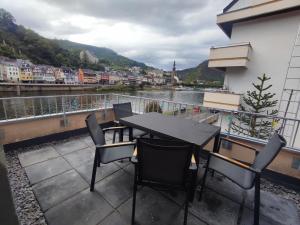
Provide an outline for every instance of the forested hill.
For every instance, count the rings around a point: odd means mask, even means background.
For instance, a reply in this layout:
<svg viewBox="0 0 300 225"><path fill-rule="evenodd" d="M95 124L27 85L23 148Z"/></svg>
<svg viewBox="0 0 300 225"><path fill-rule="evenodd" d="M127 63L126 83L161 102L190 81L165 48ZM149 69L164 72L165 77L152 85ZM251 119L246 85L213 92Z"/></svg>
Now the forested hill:
<svg viewBox="0 0 300 225"><path fill-rule="evenodd" d="M17 25L14 17L10 13L3 9L0 9L0 55L12 58L23 58L30 59L33 63L40 64L46 64L56 66L69 66L77 69L82 63L80 60L80 52L84 50L88 50L99 58L99 62L95 64L85 62L85 67L89 67L92 69L103 69L103 66L108 65L115 65L119 67L126 67L137 66L146 67L146 65L127 58L118 54L112 50L107 48L101 48L93 46L85 45L64 40L56 40L45 38L33 31L21 25Z"/></svg>
<svg viewBox="0 0 300 225"><path fill-rule="evenodd" d="M88 45L73 42L66 40L55 40L55 41L59 46L63 48L71 51L84 50L88 50L88 51L93 53L100 61L106 63L106 61L121 66L130 66L128 67L136 66L143 67L143 68L147 67L144 63L138 62L125 57L118 54L114 51L108 48L103 47L99 47Z"/></svg>
<svg viewBox="0 0 300 225"><path fill-rule="evenodd" d="M224 72L221 71L216 69L210 68L208 66L208 62L209 61L205 60L196 67L178 71L177 72L178 77L182 80L187 83L189 83L193 82L197 80L210 81L218 81L223 82L224 78Z"/></svg>

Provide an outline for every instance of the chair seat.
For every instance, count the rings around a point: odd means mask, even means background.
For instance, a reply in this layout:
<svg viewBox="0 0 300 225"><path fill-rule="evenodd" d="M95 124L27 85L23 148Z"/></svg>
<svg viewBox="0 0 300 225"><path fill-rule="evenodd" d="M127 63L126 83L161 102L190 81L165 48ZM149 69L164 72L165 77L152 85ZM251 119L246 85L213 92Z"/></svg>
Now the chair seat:
<svg viewBox="0 0 300 225"><path fill-rule="evenodd" d="M220 173L224 175L238 185L246 189L249 189L253 187L254 177L255 179L255 174L252 172L248 170L242 168L212 155L211 155L209 164L209 168L215 170Z"/></svg>
<svg viewBox="0 0 300 225"><path fill-rule="evenodd" d="M132 146L123 146L119 147L115 147L105 148L100 151L101 162L103 163L107 163L119 160L121 159L130 158L132 157L134 151L134 147Z"/></svg>

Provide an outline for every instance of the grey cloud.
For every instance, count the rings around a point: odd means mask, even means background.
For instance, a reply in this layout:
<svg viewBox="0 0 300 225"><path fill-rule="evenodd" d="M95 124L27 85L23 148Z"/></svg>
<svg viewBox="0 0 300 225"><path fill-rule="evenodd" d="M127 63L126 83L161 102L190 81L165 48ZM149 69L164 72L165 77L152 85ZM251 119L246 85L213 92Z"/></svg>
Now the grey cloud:
<svg viewBox="0 0 300 225"><path fill-rule="evenodd" d="M114 20L118 22L122 21L151 27L153 29L173 35L178 35L184 32L192 32L198 29L208 27L213 25L215 21L210 14L214 7L219 8L224 5L224 1L220 0L210 0L206 1L194 0L189 0L185 1L179 0L118 0L84 0L86 1L78 0L41 0L43 1L61 8L65 8L67 11L90 16Z"/></svg>

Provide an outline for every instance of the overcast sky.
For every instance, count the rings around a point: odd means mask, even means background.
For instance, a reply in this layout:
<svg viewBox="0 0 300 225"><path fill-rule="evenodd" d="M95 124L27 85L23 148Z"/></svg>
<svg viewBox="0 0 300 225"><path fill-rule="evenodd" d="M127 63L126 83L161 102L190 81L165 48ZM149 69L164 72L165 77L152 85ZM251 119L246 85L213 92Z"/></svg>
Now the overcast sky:
<svg viewBox="0 0 300 225"><path fill-rule="evenodd" d="M111 48L120 54L155 67L170 70L174 59L176 60L179 69L195 66L208 57L209 48L214 45L219 45L229 41L215 23L216 17L231 0L108 0L0 0L0 7L5 9L12 13L16 19L17 23L32 29L45 37L52 38L67 39L76 42L98 46Z"/></svg>

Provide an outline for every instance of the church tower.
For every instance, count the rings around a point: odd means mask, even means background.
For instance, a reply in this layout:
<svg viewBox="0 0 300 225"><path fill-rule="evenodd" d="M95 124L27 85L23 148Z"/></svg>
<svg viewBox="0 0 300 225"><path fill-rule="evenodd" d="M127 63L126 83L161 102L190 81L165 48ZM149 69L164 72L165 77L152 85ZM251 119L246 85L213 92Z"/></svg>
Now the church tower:
<svg viewBox="0 0 300 225"><path fill-rule="evenodd" d="M174 59L172 74L171 77L171 83L172 85L176 85L176 79L175 81L176 71L176 63Z"/></svg>

